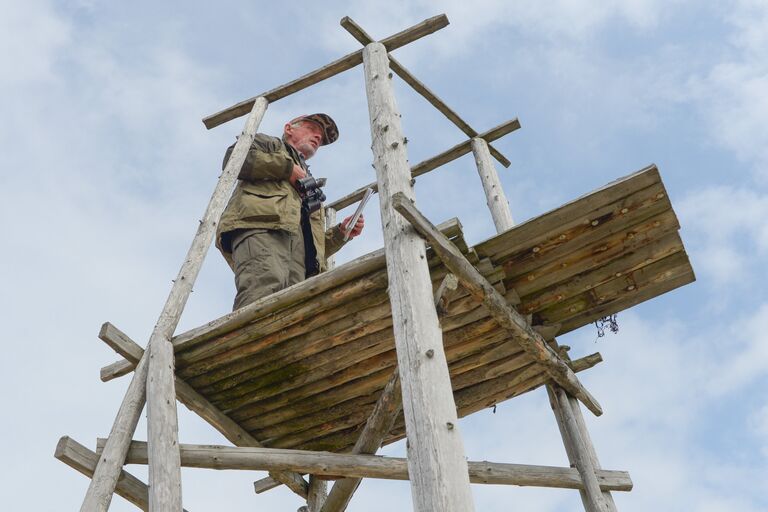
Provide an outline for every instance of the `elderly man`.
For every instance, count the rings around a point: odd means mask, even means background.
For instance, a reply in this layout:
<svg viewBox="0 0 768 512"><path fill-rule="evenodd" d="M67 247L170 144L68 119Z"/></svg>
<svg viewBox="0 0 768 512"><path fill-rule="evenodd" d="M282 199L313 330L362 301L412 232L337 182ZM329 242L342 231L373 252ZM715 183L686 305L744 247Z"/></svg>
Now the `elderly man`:
<svg viewBox="0 0 768 512"><path fill-rule="evenodd" d="M338 137L338 128L329 115L319 113L297 117L285 125L282 139L262 134L256 134L238 178L238 184L221 218L217 231L216 244L234 272L237 291L233 309L238 309L260 298L292 285L325 270L327 257L339 250L344 244L344 238L349 228L349 239L358 236L365 225L362 215L354 226L347 227L351 217L326 231L324 212L318 201L308 201L305 193L300 193L300 180L308 176L308 168L305 161L313 156L320 146L333 143ZM225 166L235 145L227 150L224 160Z"/></svg>

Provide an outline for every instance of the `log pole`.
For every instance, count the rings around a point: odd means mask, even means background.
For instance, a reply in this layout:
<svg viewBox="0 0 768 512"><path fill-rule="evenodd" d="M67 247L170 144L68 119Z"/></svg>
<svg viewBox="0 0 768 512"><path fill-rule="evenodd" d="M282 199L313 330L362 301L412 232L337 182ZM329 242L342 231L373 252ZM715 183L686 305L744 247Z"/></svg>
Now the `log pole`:
<svg viewBox="0 0 768 512"><path fill-rule="evenodd" d="M406 429L409 440L408 462L415 511L453 511L470 512L474 509L463 445L459 432L457 415L436 311L431 293L431 282L427 265L425 244L406 221L394 212L391 197L396 193L404 194L409 200L413 198L410 173L400 119L393 92L386 48L380 43L370 43L363 51L366 86L373 144L374 160L378 183L395 339L401 381Z"/></svg>
<svg viewBox="0 0 768 512"><path fill-rule="evenodd" d="M510 207L491 157L488 143L483 139L475 137L471 142L472 149L477 168L486 197L487 205L491 213L497 232L501 233L510 229L514 226L514 222L511 212Z"/></svg>

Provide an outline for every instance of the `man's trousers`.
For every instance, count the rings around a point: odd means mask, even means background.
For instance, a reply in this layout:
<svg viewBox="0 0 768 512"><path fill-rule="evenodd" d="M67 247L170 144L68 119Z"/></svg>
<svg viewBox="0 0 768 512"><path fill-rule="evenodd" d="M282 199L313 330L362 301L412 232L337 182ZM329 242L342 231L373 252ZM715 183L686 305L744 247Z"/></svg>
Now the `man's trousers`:
<svg viewBox="0 0 768 512"><path fill-rule="evenodd" d="M251 229L239 233L233 237L232 243L235 278L237 293L232 310L238 309L259 299L295 284L305 279L305 251L302 233L293 233L283 230Z"/></svg>

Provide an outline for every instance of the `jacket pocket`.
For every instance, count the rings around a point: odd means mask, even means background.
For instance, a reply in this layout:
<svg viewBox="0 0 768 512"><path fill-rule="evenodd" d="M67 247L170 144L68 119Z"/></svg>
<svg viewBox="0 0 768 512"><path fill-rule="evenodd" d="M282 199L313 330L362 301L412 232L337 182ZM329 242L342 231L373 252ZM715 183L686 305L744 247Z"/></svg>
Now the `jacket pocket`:
<svg viewBox="0 0 768 512"><path fill-rule="evenodd" d="M248 221L275 222L280 222L285 215L287 202L287 192L278 190L274 191L251 191L243 188L242 203L242 211L239 217L243 220Z"/></svg>

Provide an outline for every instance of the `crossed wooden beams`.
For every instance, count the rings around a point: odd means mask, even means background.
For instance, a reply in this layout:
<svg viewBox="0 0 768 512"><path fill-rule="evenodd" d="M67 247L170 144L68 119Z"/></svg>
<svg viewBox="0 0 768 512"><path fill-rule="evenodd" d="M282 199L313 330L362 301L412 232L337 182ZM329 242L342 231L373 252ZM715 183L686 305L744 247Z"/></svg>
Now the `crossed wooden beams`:
<svg viewBox="0 0 768 512"><path fill-rule="evenodd" d="M520 127L515 119L480 135L395 60L385 54L448 25L448 19L442 14L376 43L348 17L341 24L366 47L287 84L240 103L204 119L208 129L250 112L245 127L219 180L145 351L109 323L104 325L100 337L127 359L111 367L112 376L135 371L108 438L100 446L98 455L64 436L57 447L56 457L92 478L81 511L107 510L115 491L144 510L181 510L180 466L249 468L271 470L271 477L307 499L312 512L344 510L361 477L405 478L404 461L359 455L319 454L263 449L257 440L174 374L172 337L215 232L215 228L268 104L358 65L378 51L378 64L397 73L473 140L464 142L408 170L412 179L471 151L482 140L488 152L507 167L510 162L487 143ZM599 415L599 405L580 384L569 367L515 310L511 308L459 253L457 258L449 246L437 252L466 288L479 299L530 355L546 368L552 379ZM569 469L476 463L467 467L473 481L580 488L590 495L611 490L627 490L632 487L628 475L591 468L593 479L588 482L580 468L578 474ZM398 377L394 375L354 449L358 454L375 453L401 408ZM227 437L237 448L180 446L174 396ZM404 197L394 196L396 208L435 246L447 243ZM322 467L334 475L351 477L338 483L323 504L322 488L306 481L298 472L323 473ZM127 461L151 464L149 487L121 469ZM131 440L145 402L148 410L148 444L139 446ZM335 210L359 200L359 190L327 206ZM595 364L593 359L583 366Z"/></svg>

